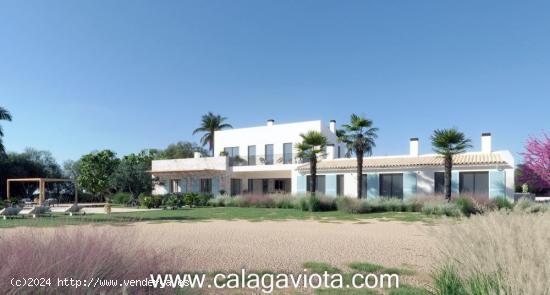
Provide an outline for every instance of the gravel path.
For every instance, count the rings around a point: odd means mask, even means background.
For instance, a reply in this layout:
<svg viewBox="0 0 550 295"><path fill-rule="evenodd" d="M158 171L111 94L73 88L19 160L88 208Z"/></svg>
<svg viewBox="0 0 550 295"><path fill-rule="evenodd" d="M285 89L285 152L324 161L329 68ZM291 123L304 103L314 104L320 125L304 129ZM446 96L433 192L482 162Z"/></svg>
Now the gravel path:
<svg viewBox="0 0 550 295"><path fill-rule="evenodd" d="M421 271L429 271L432 261L431 255L434 251L435 240L429 235L429 226L418 223L408 223L393 221L380 221L372 220L367 223L347 222L321 222L313 221L265 221L261 222L239 221L214 221L190 223L180 223L136 224L139 233L155 247L166 249L175 249L184 255L183 260L186 269L196 271L237 270L243 268L255 270L301 271L303 261L320 261L343 267L350 262L370 262L392 267L404 266Z"/></svg>

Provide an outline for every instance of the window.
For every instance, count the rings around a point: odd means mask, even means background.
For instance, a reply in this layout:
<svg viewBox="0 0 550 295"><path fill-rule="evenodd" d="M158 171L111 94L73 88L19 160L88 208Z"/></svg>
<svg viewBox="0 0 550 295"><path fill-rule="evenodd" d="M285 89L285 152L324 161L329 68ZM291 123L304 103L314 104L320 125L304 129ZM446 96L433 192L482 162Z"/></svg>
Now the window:
<svg viewBox="0 0 550 295"><path fill-rule="evenodd" d="M229 165L231 166L235 165L239 165L239 147L227 147L223 149L229 159Z"/></svg>
<svg viewBox="0 0 550 295"><path fill-rule="evenodd" d="M248 193L253 193L254 191L254 179L248 179Z"/></svg>
<svg viewBox="0 0 550 295"><path fill-rule="evenodd" d="M200 192L204 194L211 194L212 192L212 180L208 178L205 178L200 180Z"/></svg>
<svg viewBox="0 0 550 295"><path fill-rule="evenodd" d="M267 165L271 165L274 163L273 158L274 160L273 149L273 144L266 144L265 147L265 164Z"/></svg>
<svg viewBox="0 0 550 295"><path fill-rule="evenodd" d="M254 145L250 145L252 146L248 146L248 165L256 165L256 146Z"/></svg>
<svg viewBox="0 0 550 295"><path fill-rule="evenodd" d="M170 180L169 193L181 193L180 182L180 180L178 179L172 179L174 180Z"/></svg>
<svg viewBox="0 0 550 295"><path fill-rule="evenodd" d="M459 190L461 195L466 195L478 198L488 198L488 183L489 181L488 176L488 172L461 172L459 175Z"/></svg>
<svg viewBox="0 0 550 295"><path fill-rule="evenodd" d="M283 146L283 164L291 164L292 162L292 143L284 143Z"/></svg>
<svg viewBox="0 0 550 295"><path fill-rule="evenodd" d="M323 193L324 195L325 191L325 176L323 175L317 175L316 180L317 178L316 187L316 192ZM308 175L306 178L307 184L307 192L311 192L311 176Z"/></svg>
<svg viewBox="0 0 550 295"><path fill-rule="evenodd" d="M241 194L241 179L231 179L231 194L232 196Z"/></svg>
<svg viewBox="0 0 550 295"><path fill-rule="evenodd" d="M337 183L336 181L337 189L336 187L337 196L343 196L344 194L344 175L337 175Z"/></svg>
<svg viewBox="0 0 550 295"><path fill-rule="evenodd" d="M444 172L435 172L434 175L434 193L437 194L444 194Z"/></svg>
<svg viewBox="0 0 550 295"><path fill-rule="evenodd" d="M267 179L262 179L262 192L263 194L267 194L269 191L269 180Z"/></svg>
<svg viewBox="0 0 550 295"><path fill-rule="evenodd" d="M281 179L276 179L274 183L274 187L275 191L285 191L285 181Z"/></svg>
<svg viewBox="0 0 550 295"><path fill-rule="evenodd" d="M341 158L341 147L342 146L338 145L337 150L337 158Z"/></svg>
<svg viewBox="0 0 550 295"><path fill-rule="evenodd" d="M368 185L367 178L367 174L363 174L362 177L362 196L366 196L367 195Z"/></svg>
<svg viewBox="0 0 550 295"><path fill-rule="evenodd" d="M380 196L385 197L398 198L403 199L403 174L399 173L394 173L392 174L380 174Z"/></svg>

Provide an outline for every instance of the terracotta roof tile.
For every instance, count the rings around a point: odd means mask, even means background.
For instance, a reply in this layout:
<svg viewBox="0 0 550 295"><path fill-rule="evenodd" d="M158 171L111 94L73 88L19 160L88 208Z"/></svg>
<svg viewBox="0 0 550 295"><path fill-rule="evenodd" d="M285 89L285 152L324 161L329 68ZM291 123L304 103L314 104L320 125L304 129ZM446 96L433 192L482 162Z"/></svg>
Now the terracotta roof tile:
<svg viewBox="0 0 550 295"><path fill-rule="evenodd" d="M444 163L442 157L438 155L415 156L388 157L368 157L364 158L363 165L364 168L406 168L430 166L442 166ZM479 165L502 164L506 164L506 162L499 153L469 153L457 155L453 158L453 165ZM356 158L344 158L346 159L324 160L319 161L317 165L318 170L352 169L356 168ZM297 169L301 171L305 171L309 169L309 164L304 164Z"/></svg>

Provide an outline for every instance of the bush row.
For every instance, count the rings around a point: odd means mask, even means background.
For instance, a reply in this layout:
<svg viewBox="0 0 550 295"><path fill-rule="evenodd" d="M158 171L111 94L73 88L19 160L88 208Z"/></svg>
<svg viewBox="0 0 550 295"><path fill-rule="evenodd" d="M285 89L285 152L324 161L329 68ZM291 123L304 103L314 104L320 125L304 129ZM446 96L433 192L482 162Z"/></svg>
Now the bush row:
<svg viewBox="0 0 550 295"><path fill-rule="evenodd" d="M109 198L109 202L113 204L117 204L126 206L131 205L138 205L145 208L161 208L161 207L173 209L180 208L184 206L188 206L192 207L199 206L206 206L211 198L212 200L212 195L206 194L189 193L181 194L153 195L147 195L143 194L139 195L137 199L128 193L117 193Z"/></svg>
<svg viewBox="0 0 550 295"><path fill-rule="evenodd" d="M233 197L225 195L210 199L207 205L217 207L242 207L295 209L307 211L333 211L337 210L352 214L359 214L381 212L421 212L427 215L448 216L452 217L467 216L503 209L512 210L522 210L532 212L548 211L549 205L537 204L526 200L519 202L515 206L505 197L482 201L466 197L458 197L449 202L441 198L415 198L403 201L398 199L389 198L372 198L367 200L354 198L342 197L335 198L319 195L313 196L296 196L284 194L264 195L257 195L251 194Z"/></svg>

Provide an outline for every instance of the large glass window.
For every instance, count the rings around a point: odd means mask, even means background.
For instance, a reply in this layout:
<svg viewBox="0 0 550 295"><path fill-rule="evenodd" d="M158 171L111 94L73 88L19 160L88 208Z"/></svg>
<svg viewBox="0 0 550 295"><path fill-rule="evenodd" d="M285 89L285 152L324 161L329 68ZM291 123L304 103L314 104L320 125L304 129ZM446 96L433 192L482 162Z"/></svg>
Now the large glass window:
<svg viewBox="0 0 550 295"><path fill-rule="evenodd" d="M444 194L444 172L435 172L434 175L434 193L437 194Z"/></svg>
<svg viewBox="0 0 550 295"><path fill-rule="evenodd" d="M324 195L325 191L325 176L323 175L317 175L316 180L317 178L316 187L316 192L323 193ZM306 178L307 184L307 192L311 192L311 176L308 175Z"/></svg>
<svg viewBox="0 0 550 295"><path fill-rule="evenodd" d="M248 165L256 165L256 146L254 145L250 145L252 146L248 146Z"/></svg>
<svg viewBox="0 0 550 295"><path fill-rule="evenodd" d="M337 187L336 192L337 190L337 196L343 196L344 194L344 175L337 175Z"/></svg>
<svg viewBox="0 0 550 295"><path fill-rule="evenodd" d="M200 192L204 194L211 194L212 192L212 179L208 178L204 178L200 180Z"/></svg>
<svg viewBox="0 0 550 295"><path fill-rule="evenodd" d="M172 179L171 181L170 179L169 193L181 193L180 184L180 180L178 179Z"/></svg>
<svg viewBox="0 0 550 295"><path fill-rule="evenodd" d="M367 178L367 174L363 174L362 179L362 196L366 196L368 188Z"/></svg>
<svg viewBox="0 0 550 295"><path fill-rule="evenodd" d="M390 174L380 174L380 196L384 197L399 198L403 198L403 174L399 173L394 173Z"/></svg>
<svg viewBox="0 0 550 295"><path fill-rule="evenodd" d="M459 190L461 195L465 195L474 197L479 198L488 198L489 186L488 188L489 183L488 172L461 172L459 175Z"/></svg>
<svg viewBox="0 0 550 295"><path fill-rule="evenodd" d="M283 146L283 164L291 164L292 162L292 143L284 143Z"/></svg>
<svg viewBox="0 0 550 295"><path fill-rule="evenodd" d="M265 164L268 165L272 165L274 162L273 148L273 144L266 144L265 147Z"/></svg>
<svg viewBox="0 0 550 295"><path fill-rule="evenodd" d="M240 179L231 179L231 194L232 196L241 194L241 186L242 180Z"/></svg>
<svg viewBox="0 0 550 295"><path fill-rule="evenodd" d="M240 161L239 154L239 147L227 147L223 149L229 159L229 165L233 166L234 165L239 165Z"/></svg>

